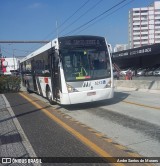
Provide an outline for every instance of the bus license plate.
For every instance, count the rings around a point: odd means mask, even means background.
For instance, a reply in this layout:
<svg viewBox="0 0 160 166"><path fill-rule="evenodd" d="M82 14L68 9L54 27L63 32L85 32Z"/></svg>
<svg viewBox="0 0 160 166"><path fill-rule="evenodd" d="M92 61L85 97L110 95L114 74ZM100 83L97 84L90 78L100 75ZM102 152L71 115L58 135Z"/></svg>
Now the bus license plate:
<svg viewBox="0 0 160 166"><path fill-rule="evenodd" d="M88 96L96 95L96 92L88 92L87 95Z"/></svg>

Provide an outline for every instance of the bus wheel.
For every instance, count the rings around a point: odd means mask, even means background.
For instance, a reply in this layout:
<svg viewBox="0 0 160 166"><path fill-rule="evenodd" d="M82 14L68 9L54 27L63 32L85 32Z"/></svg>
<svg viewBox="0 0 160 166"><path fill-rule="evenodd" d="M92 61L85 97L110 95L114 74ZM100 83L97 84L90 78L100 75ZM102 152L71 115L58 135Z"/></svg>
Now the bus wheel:
<svg viewBox="0 0 160 166"><path fill-rule="evenodd" d="M27 81L26 85L26 89L28 93L31 93L31 90L29 88L29 83Z"/></svg>
<svg viewBox="0 0 160 166"><path fill-rule="evenodd" d="M46 94L46 96L50 104L52 104L52 105L56 103L52 100L52 93L49 87L47 87Z"/></svg>

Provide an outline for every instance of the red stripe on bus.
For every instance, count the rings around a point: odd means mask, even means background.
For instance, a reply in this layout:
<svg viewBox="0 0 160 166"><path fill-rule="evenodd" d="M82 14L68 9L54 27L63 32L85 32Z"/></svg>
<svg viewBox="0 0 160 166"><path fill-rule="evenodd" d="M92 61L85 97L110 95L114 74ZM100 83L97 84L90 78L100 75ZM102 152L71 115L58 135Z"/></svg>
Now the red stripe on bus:
<svg viewBox="0 0 160 166"><path fill-rule="evenodd" d="M47 85L48 83L48 78L46 77L45 76L44 81Z"/></svg>

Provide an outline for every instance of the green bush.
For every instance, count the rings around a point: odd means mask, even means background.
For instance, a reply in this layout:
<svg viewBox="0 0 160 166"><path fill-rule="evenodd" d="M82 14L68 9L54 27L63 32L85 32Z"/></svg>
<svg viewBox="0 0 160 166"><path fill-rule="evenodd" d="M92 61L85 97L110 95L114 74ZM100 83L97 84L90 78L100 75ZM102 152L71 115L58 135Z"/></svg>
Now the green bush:
<svg viewBox="0 0 160 166"><path fill-rule="evenodd" d="M18 92L20 89L21 80L19 76L14 76L10 75L12 76L2 75L0 77L0 93L14 92Z"/></svg>

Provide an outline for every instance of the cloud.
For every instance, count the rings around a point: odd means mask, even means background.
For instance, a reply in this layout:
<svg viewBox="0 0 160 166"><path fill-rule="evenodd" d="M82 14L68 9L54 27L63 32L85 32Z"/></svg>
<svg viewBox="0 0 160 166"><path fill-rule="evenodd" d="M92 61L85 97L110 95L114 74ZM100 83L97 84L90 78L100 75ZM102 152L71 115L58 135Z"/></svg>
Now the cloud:
<svg viewBox="0 0 160 166"><path fill-rule="evenodd" d="M34 3L30 5L29 8L32 9L41 8L43 5L40 3Z"/></svg>

